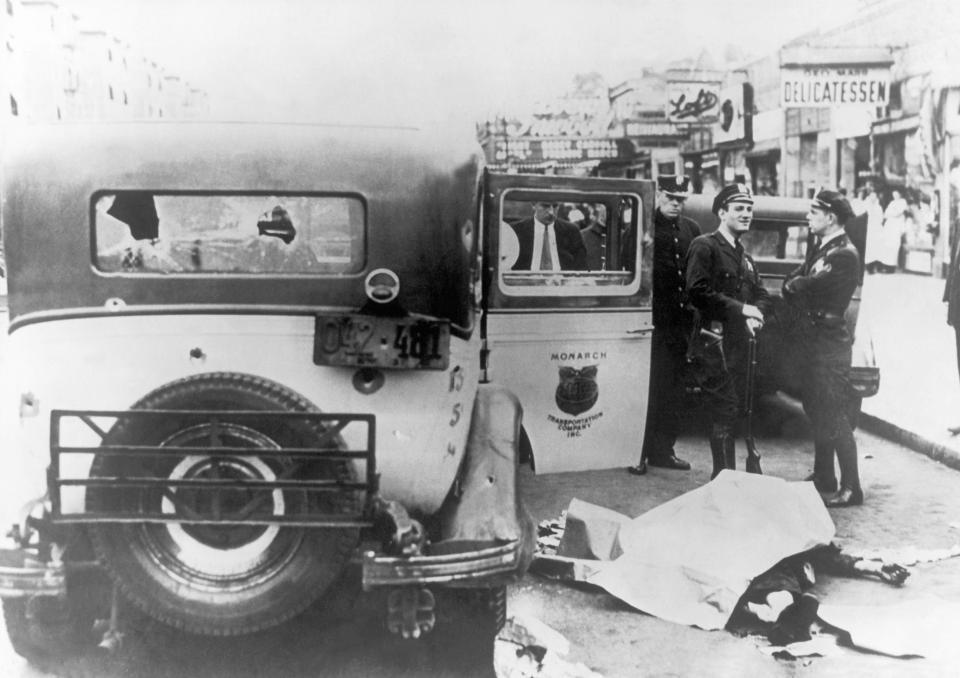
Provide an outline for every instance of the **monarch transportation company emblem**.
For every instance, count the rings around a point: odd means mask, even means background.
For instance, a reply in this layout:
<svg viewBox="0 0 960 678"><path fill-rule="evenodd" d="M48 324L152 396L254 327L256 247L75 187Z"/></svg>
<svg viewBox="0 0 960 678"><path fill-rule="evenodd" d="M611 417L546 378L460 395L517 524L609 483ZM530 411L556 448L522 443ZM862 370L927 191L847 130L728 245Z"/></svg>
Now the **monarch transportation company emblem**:
<svg viewBox="0 0 960 678"><path fill-rule="evenodd" d="M561 411L572 416L576 416L590 409L596 404L598 397L598 385L596 380L598 368L595 364L578 369L568 366L559 366L559 383L555 395L556 404Z"/></svg>

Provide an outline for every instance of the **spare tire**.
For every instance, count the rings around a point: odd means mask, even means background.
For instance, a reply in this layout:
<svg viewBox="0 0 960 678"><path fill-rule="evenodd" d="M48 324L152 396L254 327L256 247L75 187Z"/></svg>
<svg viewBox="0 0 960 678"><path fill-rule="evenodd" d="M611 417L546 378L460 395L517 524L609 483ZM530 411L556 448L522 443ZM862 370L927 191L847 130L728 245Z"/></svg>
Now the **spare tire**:
<svg viewBox="0 0 960 678"><path fill-rule="evenodd" d="M337 579L360 539L357 528L322 528L260 524L140 523L95 523L89 528L95 551L126 596L151 617L187 632L211 635L240 635L280 624L313 604ZM244 447L270 449L317 446L323 432L317 425L290 418L203 419L188 415L119 420L103 441L110 445L152 445L170 449L170 455L97 456L92 464L91 477L147 477L193 480L209 478L244 480L268 480L313 478L351 480L354 474L351 466L341 461L296 459L282 455L210 455L176 452L176 447ZM201 518L230 514L240 520L255 507L259 515L294 516L317 512L330 513L357 512L359 498L354 495L293 489L235 489L215 491L191 488L160 488L101 487L88 489L88 509L128 515L140 512L175 513L174 505ZM305 399L280 385L245 374L213 373L189 377L163 386L137 402L132 409L195 410L315 411Z"/></svg>

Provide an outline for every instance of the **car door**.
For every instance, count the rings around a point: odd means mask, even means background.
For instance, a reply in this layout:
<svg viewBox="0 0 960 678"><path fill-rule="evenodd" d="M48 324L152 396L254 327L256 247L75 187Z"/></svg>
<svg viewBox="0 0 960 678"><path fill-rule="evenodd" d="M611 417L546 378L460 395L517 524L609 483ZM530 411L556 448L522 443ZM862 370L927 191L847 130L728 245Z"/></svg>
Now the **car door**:
<svg viewBox="0 0 960 678"><path fill-rule="evenodd" d="M650 181L488 173L485 179L484 222L484 310L485 365L488 378L504 384L518 396L523 408L523 432L537 472L558 472L626 466L637 461L643 438L647 406L652 324L652 248L646 245L653 204L654 187ZM554 205L554 249L547 254L533 253L534 243L542 244L543 226L535 221L537 203ZM560 250L575 246L578 234L583 246L584 258ZM542 271L543 260L559 257L561 266Z"/></svg>

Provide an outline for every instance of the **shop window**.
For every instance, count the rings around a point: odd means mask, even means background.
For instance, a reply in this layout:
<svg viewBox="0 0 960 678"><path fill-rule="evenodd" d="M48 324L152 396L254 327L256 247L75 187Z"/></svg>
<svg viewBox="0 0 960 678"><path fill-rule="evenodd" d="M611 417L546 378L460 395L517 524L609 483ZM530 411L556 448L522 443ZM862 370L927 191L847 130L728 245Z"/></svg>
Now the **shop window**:
<svg viewBox="0 0 960 678"><path fill-rule="evenodd" d="M672 175L676 174L676 162L670 162L668 163L658 163L658 175Z"/></svg>

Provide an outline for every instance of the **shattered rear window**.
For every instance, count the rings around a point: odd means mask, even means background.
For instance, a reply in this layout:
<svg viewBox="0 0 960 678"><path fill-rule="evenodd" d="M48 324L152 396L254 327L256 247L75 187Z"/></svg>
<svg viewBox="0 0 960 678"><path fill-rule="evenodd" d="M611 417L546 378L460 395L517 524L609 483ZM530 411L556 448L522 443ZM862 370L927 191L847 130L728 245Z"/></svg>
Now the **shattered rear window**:
<svg viewBox="0 0 960 678"><path fill-rule="evenodd" d="M359 272L364 266L365 209L362 200L354 196L305 195L167 194L139 191L100 192L93 199L94 258L97 269L106 273L157 274L338 274Z"/></svg>

